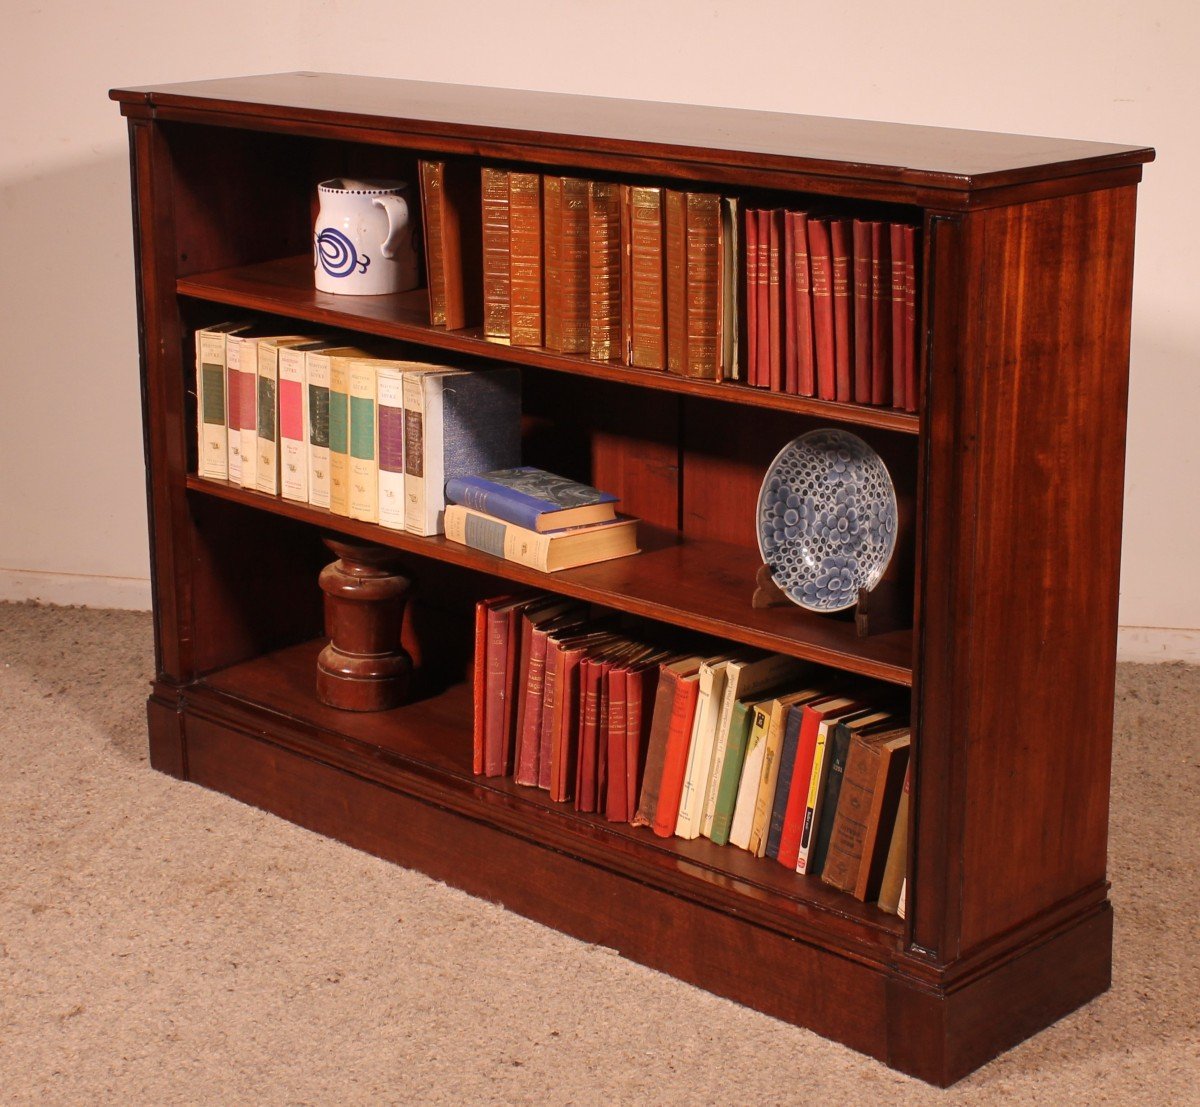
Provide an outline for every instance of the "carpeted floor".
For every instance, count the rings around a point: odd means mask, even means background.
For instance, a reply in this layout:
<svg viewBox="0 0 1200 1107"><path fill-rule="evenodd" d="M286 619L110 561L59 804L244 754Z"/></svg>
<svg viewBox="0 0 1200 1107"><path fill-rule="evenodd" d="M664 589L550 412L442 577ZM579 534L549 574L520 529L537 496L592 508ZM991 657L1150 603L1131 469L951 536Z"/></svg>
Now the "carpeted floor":
<svg viewBox="0 0 1200 1107"><path fill-rule="evenodd" d="M1200 667L1123 665L1119 673L1110 872L1117 930L1114 990L946 1092L938 1092L832 1043L725 1001L217 795L148 770L143 709L153 654L148 615L0 604L0 1102L5 1104L750 1103L1200 1103L1200 978L1195 900L1200 831Z"/></svg>

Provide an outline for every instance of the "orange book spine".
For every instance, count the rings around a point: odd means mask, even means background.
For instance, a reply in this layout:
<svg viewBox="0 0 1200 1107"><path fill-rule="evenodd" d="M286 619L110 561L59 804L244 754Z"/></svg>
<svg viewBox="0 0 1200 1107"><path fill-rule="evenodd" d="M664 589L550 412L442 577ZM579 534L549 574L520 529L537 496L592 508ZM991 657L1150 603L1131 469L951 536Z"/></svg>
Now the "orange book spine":
<svg viewBox="0 0 1200 1107"><path fill-rule="evenodd" d="M588 193L588 266L589 272L588 317L588 351L590 359L602 361L618 360L621 341L621 195L619 185L603 182L590 182Z"/></svg>
<svg viewBox="0 0 1200 1107"><path fill-rule="evenodd" d="M508 338L510 334L509 172L484 167L481 181L484 324L484 334L488 337Z"/></svg>
<svg viewBox="0 0 1200 1107"><path fill-rule="evenodd" d="M576 178L562 178L560 237L558 267L559 290L555 302L558 314L558 344L553 345L547 340L546 345L561 352L586 353L589 347L589 268L588 181Z"/></svg>
<svg viewBox="0 0 1200 1107"><path fill-rule="evenodd" d="M542 254L542 203L541 178L539 174L512 172L509 179L510 257L510 342L517 346L541 346L543 341Z"/></svg>
<svg viewBox="0 0 1200 1107"><path fill-rule="evenodd" d="M640 368L663 369L665 362L662 189L655 186L632 186L630 190L632 299L631 304L631 364Z"/></svg>
<svg viewBox="0 0 1200 1107"><path fill-rule="evenodd" d="M661 838L674 836L689 750L693 718L698 697L699 683L695 675L681 680L676 691L667 741L657 806L652 831Z"/></svg>

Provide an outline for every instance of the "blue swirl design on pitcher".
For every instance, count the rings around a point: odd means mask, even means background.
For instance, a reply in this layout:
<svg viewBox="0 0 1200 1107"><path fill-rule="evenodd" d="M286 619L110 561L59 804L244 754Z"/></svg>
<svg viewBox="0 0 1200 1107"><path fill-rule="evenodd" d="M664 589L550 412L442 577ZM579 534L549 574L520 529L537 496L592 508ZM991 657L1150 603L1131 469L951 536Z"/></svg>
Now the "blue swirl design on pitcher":
<svg viewBox="0 0 1200 1107"><path fill-rule="evenodd" d="M331 277L340 278L349 276L356 272L364 274L372 261L367 254L359 255L353 242L343 232L331 227L323 230L316 236L317 257L324 271Z"/></svg>

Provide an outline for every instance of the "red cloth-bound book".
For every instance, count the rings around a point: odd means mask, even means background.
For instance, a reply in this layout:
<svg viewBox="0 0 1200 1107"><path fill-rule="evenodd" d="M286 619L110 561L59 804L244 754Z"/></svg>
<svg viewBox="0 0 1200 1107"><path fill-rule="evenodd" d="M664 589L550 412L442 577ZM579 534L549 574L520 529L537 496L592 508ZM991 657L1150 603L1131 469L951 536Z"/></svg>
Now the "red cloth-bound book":
<svg viewBox="0 0 1200 1107"><path fill-rule="evenodd" d="M693 721L699 688L699 674L697 672L680 677L675 693L663 764L663 771L653 828L654 833L662 838L674 836L689 751Z"/></svg>
<svg viewBox="0 0 1200 1107"><path fill-rule="evenodd" d="M796 324L797 378L796 392L801 395L811 397L816 395L813 324L811 289L811 263L808 244L808 215L803 212L795 212L789 214L793 227L793 279L794 309Z"/></svg>
<svg viewBox="0 0 1200 1107"><path fill-rule="evenodd" d="M854 377L853 398L856 403L870 404L872 400L871 369L871 228L868 222L855 219L853 223L853 282L852 295L854 307Z"/></svg>
<svg viewBox="0 0 1200 1107"><path fill-rule="evenodd" d="M820 399L834 400L836 396L836 367L832 263L829 221L809 217L807 223L811 272L811 295L812 299L817 395Z"/></svg>
<svg viewBox="0 0 1200 1107"><path fill-rule="evenodd" d="M754 387L759 385L758 369L757 324L758 305L757 292L758 270L758 231L757 210L746 208L745 213L745 260L743 278L745 286L745 303L747 350L747 383Z"/></svg>

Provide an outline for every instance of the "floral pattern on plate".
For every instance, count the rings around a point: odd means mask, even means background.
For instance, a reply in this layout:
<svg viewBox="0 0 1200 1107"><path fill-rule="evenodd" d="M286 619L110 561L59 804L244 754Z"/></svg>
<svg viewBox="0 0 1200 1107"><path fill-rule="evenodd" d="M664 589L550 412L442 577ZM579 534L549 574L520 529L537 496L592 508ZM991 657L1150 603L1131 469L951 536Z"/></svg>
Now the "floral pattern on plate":
<svg viewBox="0 0 1200 1107"><path fill-rule="evenodd" d="M880 580L892 556L896 539L897 504L893 484L884 462L866 442L849 432L828 427L801 435L783 448L769 467L760 490L757 513L757 530L760 553L780 588L793 603L818 612L839 612L854 605L861 590L871 588Z"/></svg>

